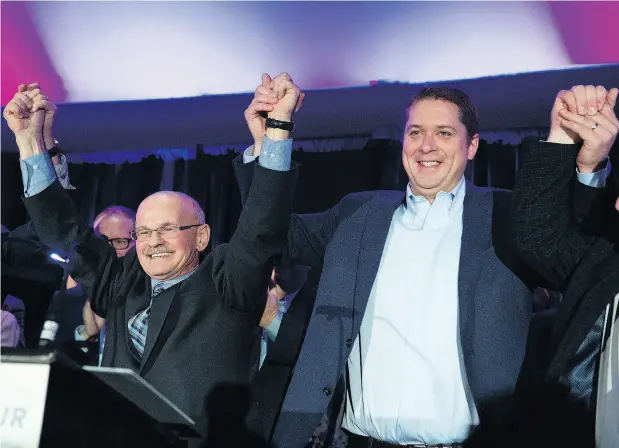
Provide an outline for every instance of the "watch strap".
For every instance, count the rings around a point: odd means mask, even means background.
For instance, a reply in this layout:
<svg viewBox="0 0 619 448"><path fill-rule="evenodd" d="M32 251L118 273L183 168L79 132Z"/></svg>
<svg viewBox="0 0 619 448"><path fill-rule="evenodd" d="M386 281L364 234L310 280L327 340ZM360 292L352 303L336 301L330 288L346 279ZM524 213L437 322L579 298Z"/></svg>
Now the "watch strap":
<svg viewBox="0 0 619 448"><path fill-rule="evenodd" d="M55 146L47 150L47 152L50 158L51 158L59 154L60 154L61 151L59 146L57 145L55 145Z"/></svg>
<svg viewBox="0 0 619 448"><path fill-rule="evenodd" d="M266 123L266 127L269 128L274 128L281 129L286 131L291 132L293 131L295 126L294 121L290 121L290 122L278 120L271 118L267 118Z"/></svg>

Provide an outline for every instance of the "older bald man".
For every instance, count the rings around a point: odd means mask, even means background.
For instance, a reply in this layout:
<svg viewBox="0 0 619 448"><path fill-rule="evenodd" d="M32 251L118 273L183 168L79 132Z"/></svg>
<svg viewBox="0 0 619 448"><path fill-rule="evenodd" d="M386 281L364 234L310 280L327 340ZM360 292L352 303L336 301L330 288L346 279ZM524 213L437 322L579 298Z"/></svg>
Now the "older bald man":
<svg viewBox="0 0 619 448"><path fill-rule="evenodd" d="M66 249L76 245L71 276L87 290L94 312L106 319L107 331L102 366L132 368L184 411L199 420L206 420L211 431L208 437L213 440L213 431L223 432L237 446L249 446L237 430L251 402L248 395L250 356L256 325L264 310L266 298L261 302L256 297L264 297L274 261L281 252L286 238L296 179L296 169L290 169L290 153L283 170L269 169L269 157L261 157L248 198L230 243L218 246L200 264L198 255L208 246L210 231L198 202L185 194L174 192L159 192L148 197L139 205L133 237L137 246L122 257L84 222L57 180L41 137L41 127L45 114L54 113L55 107L35 85L30 91L18 92L3 113L17 140L23 173L25 204L40 239L46 244ZM277 86L282 96L277 108L293 110L300 92L286 77ZM276 143L288 139L288 131L272 128L267 136Z"/></svg>

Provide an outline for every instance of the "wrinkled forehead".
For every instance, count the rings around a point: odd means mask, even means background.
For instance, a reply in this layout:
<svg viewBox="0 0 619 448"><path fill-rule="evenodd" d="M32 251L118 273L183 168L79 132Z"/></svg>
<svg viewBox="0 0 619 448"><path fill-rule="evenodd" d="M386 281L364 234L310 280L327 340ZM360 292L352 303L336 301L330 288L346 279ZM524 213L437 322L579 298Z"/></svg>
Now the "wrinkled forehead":
<svg viewBox="0 0 619 448"><path fill-rule="evenodd" d="M170 195L159 195L150 197L143 201L139 206L136 217L136 228L146 228L155 229L166 224L171 224L184 225L183 220L187 214L187 207L183 202L181 197Z"/></svg>

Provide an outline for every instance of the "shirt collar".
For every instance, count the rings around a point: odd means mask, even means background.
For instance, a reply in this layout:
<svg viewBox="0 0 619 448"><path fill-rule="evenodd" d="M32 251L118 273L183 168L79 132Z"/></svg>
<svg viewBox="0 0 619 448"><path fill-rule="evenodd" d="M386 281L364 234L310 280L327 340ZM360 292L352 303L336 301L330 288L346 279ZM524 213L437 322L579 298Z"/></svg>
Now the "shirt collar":
<svg viewBox="0 0 619 448"><path fill-rule="evenodd" d="M151 279L151 290L155 290L158 286L165 290L177 284L190 277L195 271L195 269L188 273L181 276L166 280L161 280Z"/></svg>
<svg viewBox="0 0 619 448"><path fill-rule="evenodd" d="M406 191L406 204L407 210L413 213L417 210L420 205L424 203L429 204L429 201L423 196L414 194L409 184ZM449 192L440 191L437 195L437 197L447 196L450 204L450 211L456 199L460 199L463 197L465 190L464 186L466 182L463 175L455 188Z"/></svg>

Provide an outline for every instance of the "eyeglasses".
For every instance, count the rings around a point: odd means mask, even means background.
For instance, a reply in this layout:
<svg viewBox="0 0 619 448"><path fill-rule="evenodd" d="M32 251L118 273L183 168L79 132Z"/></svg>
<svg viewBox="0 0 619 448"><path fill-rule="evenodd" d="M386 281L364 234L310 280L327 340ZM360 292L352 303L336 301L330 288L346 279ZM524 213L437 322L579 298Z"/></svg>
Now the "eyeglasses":
<svg viewBox="0 0 619 448"><path fill-rule="evenodd" d="M180 231L196 227L202 226L204 224L196 224L192 225L181 226L175 225L164 225L155 230L147 229L146 228L135 230L131 232L131 239L139 241L144 241L150 238L153 232L156 232L161 238L166 239L171 239L176 237L179 235Z"/></svg>
<svg viewBox="0 0 619 448"><path fill-rule="evenodd" d="M132 240L131 238L108 238L104 236L104 237L113 248L117 250L123 250L128 248Z"/></svg>

